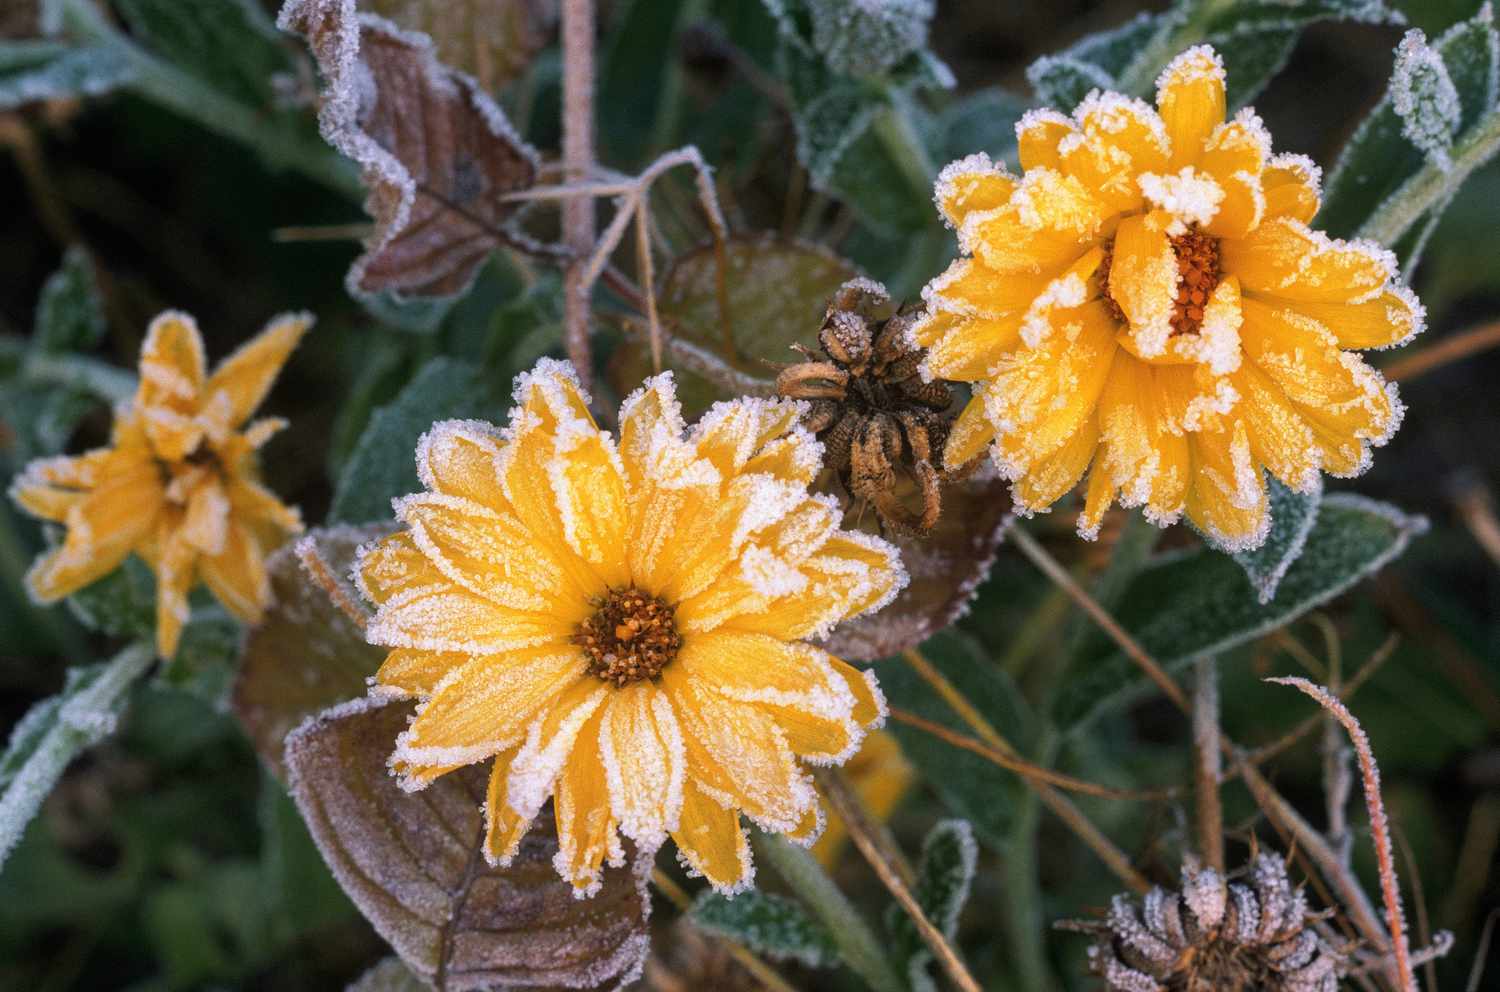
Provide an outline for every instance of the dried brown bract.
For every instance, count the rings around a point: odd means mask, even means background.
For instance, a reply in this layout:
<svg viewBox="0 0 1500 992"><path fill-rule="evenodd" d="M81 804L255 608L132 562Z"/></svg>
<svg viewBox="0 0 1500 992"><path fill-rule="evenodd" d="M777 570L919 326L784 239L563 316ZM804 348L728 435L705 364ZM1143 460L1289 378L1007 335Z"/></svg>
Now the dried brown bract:
<svg viewBox="0 0 1500 992"><path fill-rule="evenodd" d="M1291 886L1283 858L1261 853L1253 858L1244 882L1229 882L1215 870L1191 863L1185 866L1180 891L1153 888L1138 905L1125 895L1116 896L1105 921L1076 924L1099 938L1089 951L1090 966L1115 992L1210 992L1334 992L1348 960L1344 952L1331 946L1311 926L1320 917L1310 912L1302 889Z"/></svg>
<svg viewBox="0 0 1500 992"><path fill-rule="evenodd" d="M939 519L941 508L942 453L951 425L952 395L944 382L924 382L918 371L925 352L912 344L907 331L920 312L904 310L888 317L890 299L883 285L861 277L843 283L830 302L818 339L822 354L794 345L808 359L785 369L777 376L778 393L811 402L804 423L825 444L825 463L850 495L874 505L884 525L900 534L921 536L930 532ZM914 510L902 496L902 475L916 485L920 507Z"/></svg>

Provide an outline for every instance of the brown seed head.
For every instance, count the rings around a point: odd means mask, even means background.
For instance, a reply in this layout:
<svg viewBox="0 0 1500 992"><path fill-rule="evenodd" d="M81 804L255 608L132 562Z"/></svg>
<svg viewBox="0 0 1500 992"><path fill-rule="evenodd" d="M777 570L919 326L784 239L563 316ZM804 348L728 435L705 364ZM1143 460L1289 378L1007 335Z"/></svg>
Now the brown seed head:
<svg viewBox="0 0 1500 992"><path fill-rule="evenodd" d="M610 591L598 601L596 612L580 623L572 640L585 653L589 673L618 687L637 681L656 678L677 653L683 642L676 628L674 610L659 598L632 587Z"/></svg>

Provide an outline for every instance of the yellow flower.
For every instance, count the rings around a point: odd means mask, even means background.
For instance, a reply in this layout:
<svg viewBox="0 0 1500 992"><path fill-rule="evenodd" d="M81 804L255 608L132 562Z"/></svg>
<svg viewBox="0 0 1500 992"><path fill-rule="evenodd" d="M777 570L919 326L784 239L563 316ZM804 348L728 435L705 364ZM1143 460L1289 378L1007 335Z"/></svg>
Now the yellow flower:
<svg viewBox="0 0 1500 992"><path fill-rule="evenodd" d="M362 551L354 570L362 591L379 608L366 628L369 641L393 648L377 675L375 691L421 699L414 722L397 740L391 767L412 790L457 767L493 759L486 806L486 858L505 865L549 795L553 800L560 847L555 866L580 896L597 890L602 863L621 858L620 833L650 851L672 837L685 864L723 891L748 886L753 872L739 812L763 828L811 844L823 818L810 778L799 764L847 761L885 708L873 679L807 642L843 619L885 605L906 581L895 550L880 539L841 530L838 504L806 491L820 467L821 447L797 422L802 403L748 400L716 404L686 437L670 374L653 378L623 403L619 442L595 426L570 366L545 359L516 383L516 407L505 430L466 420L437 423L418 445L418 472L427 491L396 501L404 530Z"/></svg>
<svg viewBox="0 0 1500 992"><path fill-rule="evenodd" d="M930 349L923 374L977 385L948 442L943 462L955 468L989 449L1023 511L1044 511L1089 473L1080 532L1091 539L1110 504L1145 507L1147 517L1165 527L1183 514L1218 546L1237 550L1261 544L1270 525L1262 468L1299 492L1317 486L1320 472L1352 477L1369 465L1369 446L1385 443L1402 418L1395 390L1351 350L1395 346L1419 332L1425 316L1417 298L1398 281L1394 255L1373 243L1335 241L1307 226L1319 206L1320 172L1306 157L1271 153L1270 135L1248 108L1226 122L1223 66L1214 50L1204 45L1180 54L1158 80L1157 107L1114 93L1092 93L1070 117L1051 111L1031 111L1017 127L1022 176L1013 176L981 154L948 165L937 182L936 204L957 233L963 256L923 291L931 312L912 332L917 343Z"/></svg>
<svg viewBox="0 0 1500 992"><path fill-rule="evenodd" d="M10 493L18 505L35 516L66 525L64 542L38 559L25 578L28 591L39 603L52 603L109 574L133 551L154 567L157 588L156 649L164 659L173 656L188 612L188 594L200 578L230 613L250 624L259 619L270 597L264 555L287 535L302 530L300 515L259 483L255 452L286 423L274 417L244 424L265 396L286 359L311 324L310 315L281 316L207 375L202 339L191 316L169 311L153 320L142 348L139 385L134 399L116 410L110 445L78 456L33 461L16 479Z"/></svg>

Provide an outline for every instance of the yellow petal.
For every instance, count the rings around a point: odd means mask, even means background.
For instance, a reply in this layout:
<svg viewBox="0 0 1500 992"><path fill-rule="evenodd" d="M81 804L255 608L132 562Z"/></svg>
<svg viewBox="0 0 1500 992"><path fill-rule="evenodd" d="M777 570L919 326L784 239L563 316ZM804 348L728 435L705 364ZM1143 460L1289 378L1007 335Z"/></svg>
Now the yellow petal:
<svg viewBox="0 0 1500 992"><path fill-rule="evenodd" d="M1043 272L999 272L976 259L960 258L951 263L945 272L928 283L923 293L931 309L969 317L999 318L1026 311L1051 282L1054 268ZM929 315L912 326L913 338L924 347L930 347L945 329L938 319Z"/></svg>
<svg viewBox="0 0 1500 992"><path fill-rule="evenodd" d="M574 887L576 895L594 895L602 885L601 868L607 858L618 861L622 854L610 809L610 796L606 783L606 771L601 761L600 730L604 707L599 707L583 725L571 753L558 774L555 788L554 809L559 848L554 860L562 877Z"/></svg>
<svg viewBox="0 0 1500 992"><path fill-rule="evenodd" d="M408 730L398 738L394 757L414 765L469 763L482 760L519 743L535 716L575 686L588 679L583 658L577 651L552 649L518 652L502 657L478 657L449 673L422 707Z"/></svg>
<svg viewBox="0 0 1500 992"><path fill-rule="evenodd" d="M1423 330L1425 323L1425 308L1409 289L1398 284L1393 284L1375 298L1359 304L1302 302L1288 302L1284 308L1318 321L1331 333L1339 346L1345 349L1380 349L1404 344Z"/></svg>
<svg viewBox="0 0 1500 992"><path fill-rule="evenodd" d="M1032 463L1028 471L1013 484L1012 491L1015 501L1022 507L1035 513L1049 509L1054 502L1073 489L1088 468L1098 444L1098 430L1095 416L1090 416L1083 421L1063 444L1050 454Z"/></svg>
<svg viewBox="0 0 1500 992"><path fill-rule="evenodd" d="M1103 203L1106 214L1138 210L1142 205L1141 191L1136 178L1143 173L1157 172L1166 167L1169 145L1165 129L1155 110L1139 100L1126 98L1114 93L1094 92L1074 111L1082 139L1069 142L1061 158L1061 169L1079 180Z"/></svg>
<svg viewBox="0 0 1500 992"><path fill-rule="evenodd" d="M209 474L193 488L187 502L186 511L182 526L182 538L206 555L216 555L223 551L228 535L230 502L218 478Z"/></svg>
<svg viewBox="0 0 1500 992"><path fill-rule="evenodd" d="M655 468L671 450L681 451L684 458L692 456L682 437L685 428L671 372L651 377L621 405L619 450L632 489L640 491L648 479L657 475Z"/></svg>
<svg viewBox="0 0 1500 992"><path fill-rule="evenodd" d="M501 432L492 425L477 421L448 420L435 423L420 439L416 453L417 471L423 486L430 491L471 501L500 513L508 513L510 508L501 491L496 469L496 460L502 445Z"/></svg>
<svg viewBox="0 0 1500 992"><path fill-rule="evenodd" d="M371 644L483 655L493 655L533 646L566 643L576 630L576 618L549 612L532 612L508 608L446 581L439 584L415 587L385 601L367 624L366 637Z"/></svg>
<svg viewBox="0 0 1500 992"><path fill-rule="evenodd" d="M664 842L668 829L677 823L681 807L685 769L684 746L678 721L665 693L653 684L638 682L617 690L601 709L603 717L597 738L608 787L605 806L618 818L621 831L644 849L653 849Z"/></svg>
<svg viewBox="0 0 1500 992"><path fill-rule="evenodd" d="M1288 217L1304 223L1310 222L1320 207L1321 169L1306 156L1283 153L1272 157L1263 175L1262 187L1266 202L1265 217Z"/></svg>
<svg viewBox="0 0 1500 992"><path fill-rule="evenodd" d="M1311 429L1297 410L1286 398L1280 387L1252 362L1246 362L1231 378L1241 398L1235 412L1244 420L1253 456L1287 486L1298 491L1308 491L1317 484L1322 460L1319 447Z"/></svg>
<svg viewBox="0 0 1500 992"><path fill-rule="evenodd" d="M527 818L534 817L551 794L557 781L569 764L580 741L587 748L597 749L599 711L613 689L592 676L585 676L557 694L541 711L528 729L526 738L513 761L507 784L507 800L510 806Z"/></svg>
<svg viewBox="0 0 1500 992"><path fill-rule="evenodd" d="M1173 521L1182 510L1188 482L1188 455L1180 415L1174 416L1174 386L1169 382L1173 369L1153 366L1125 356L1115 363L1099 404L1100 433L1105 444L1103 461L1096 461L1095 472L1106 470L1123 506L1147 506L1152 520L1164 524Z"/></svg>
<svg viewBox="0 0 1500 992"><path fill-rule="evenodd" d="M1390 252L1369 241L1346 242L1332 239L1289 217L1268 219L1244 238L1220 242L1221 264L1225 272L1236 275L1247 294L1309 303L1354 303L1373 298L1396 277L1396 260Z"/></svg>
<svg viewBox="0 0 1500 992"><path fill-rule="evenodd" d="M551 480L555 500L561 514L562 536L572 551L591 566L595 574L609 587L618 588L630 582L629 567L624 544L629 522L629 508L622 469L612 439L596 429L558 436Z"/></svg>
<svg viewBox="0 0 1500 992"><path fill-rule="evenodd" d="M188 595L196 579L197 550L181 537L178 531L163 524L163 533L158 542L159 549L154 566L156 581L156 631L158 656L169 660L175 655L182 627L189 617Z"/></svg>
<svg viewBox="0 0 1500 992"><path fill-rule="evenodd" d="M1187 499L1187 513L1195 525L1220 549L1231 552L1257 547L1264 541L1270 522L1266 493L1259 466L1255 462L1243 422L1236 421L1227 430L1197 432L1188 436L1194 471Z"/></svg>
<svg viewBox="0 0 1500 992"><path fill-rule="evenodd" d="M264 525L284 533L298 533L304 528L299 510L282 503L276 495L260 483L243 476L235 476L230 479L227 491L232 513L241 519Z"/></svg>
<svg viewBox="0 0 1500 992"><path fill-rule="evenodd" d="M228 524L223 549L216 555L203 554L199 559L198 568L203 581L229 612L246 623L258 623L270 599L271 592L262 549L244 525L236 521Z"/></svg>
<svg viewBox="0 0 1500 992"><path fill-rule="evenodd" d="M744 398L738 400L717 402L697 421L689 441L699 457L709 462L725 480L741 473L752 457L768 443L793 429L799 417L797 405L788 401Z"/></svg>
<svg viewBox="0 0 1500 992"><path fill-rule="evenodd" d="M313 322L311 315L303 313L283 315L272 320L263 331L221 362L203 389L210 403L217 394L225 395L228 403L227 426L234 427L243 423L265 398L286 360Z"/></svg>
<svg viewBox="0 0 1500 992"><path fill-rule="evenodd" d="M873 670L860 670L833 656L829 656L829 662L834 670L844 681L855 700L851 716L861 726L867 728L877 727L883 724L887 713L886 701L875 680Z"/></svg>
<svg viewBox="0 0 1500 992"><path fill-rule="evenodd" d="M154 319L148 329L140 357L140 386L137 396L137 403L144 408L160 404L168 404L179 410L195 410L205 379L205 359L202 339L193 317L177 311L166 311Z"/></svg>
<svg viewBox="0 0 1500 992"><path fill-rule="evenodd" d="M1061 154L1058 146L1063 139L1077 132L1074 123L1066 114L1044 108L1027 112L1017 126L1018 151L1021 168L1026 172L1039 168L1059 169L1061 162Z"/></svg>
<svg viewBox="0 0 1500 992"><path fill-rule="evenodd" d="M930 346L923 366L925 374L934 379L969 382L984 378L1002 356L1014 350L1021 343L1021 328L1025 313L1017 312L998 319L975 318L963 320L959 328Z"/></svg>
<svg viewBox="0 0 1500 992"><path fill-rule="evenodd" d="M507 802L507 781L511 764L517 752L512 750L496 755L493 762L484 806L485 830L484 854L488 863L497 866L507 866L518 851L520 843L531 824L531 819L521 817Z"/></svg>
<svg viewBox="0 0 1500 992"><path fill-rule="evenodd" d="M1174 312L1179 272L1177 260L1165 228L1166 217L1159 211L1149 215L1134 215L1122 220L1116 231L1109 277L1108 293L1129 320L1131 339L1138 354L1147 358L1162 354L1172 333L1171 318Z"/></svg>
<svg viewBox="0 0 1500 992"><path fill-rule="evenodd" d="M943 464L949 470L955 470L965 465L982 452L995 437L995 428L988 418L983 389L979 389L966 405L954 423L944 447Z"/></svg>
<svg viewBox="0 0 1500 992"><path fill-rule="evenodd" d="M356 564L355 577L362 593L374 604L379 606L396 596L409 590L439 587L445 583L445 577L436 567L416 546L410 533L403 531L391 535L370 546L361 549Z"/></svg>
<svg viewBox="0 0 1500 992"><path fill-rule="evenodd" d="M1007 174L1003 167L994 163L982 152L951 163L942 170L936 182L935 199L939 210L947 223L956 228L961 226L970 214L994 209L1002 205L1008 200L1016 185L1015 178Z"/></svg>
<svg viewBox="0 0 1500 992"><path fill-rule="evenodd" d="M1206 140L1215 128L1224 121L1226 106L1224 65L1211 46L1199 45L1182 52L1167 67L1158 79L1156 102L1171 142L1172 153L1169 168L1174 169L1197 163Z"/></svg>
<svg viewBox="0 0 1500 992"><path fill-rule="evenodd" d="M1097 538L1105 514L1112 506L1117 489L1105 465L1107 450L1102 446L1092 464L1087 483L1084 508L1077 521L1077 531L1083 539L1092 541Z"/></svg>
<svg viewBox="0 0 1500 992"><path fill-rule="evenodd" d="M438 652L400 648L390 651L374 678L381 690L408 696L424 697L430 695L441 681L451 672L471 660L471 656L454 652Z"/></svg>
<svg viewBox="0 0 1500 992"><path fill-rule="evenodd" d="M753 877L751 854L748 841L735 810L724 806L702 791L690 780L685 786L679 826L671 834L679 852L693 871L704 876L720 892L736 892L748 887Z"/></svg>

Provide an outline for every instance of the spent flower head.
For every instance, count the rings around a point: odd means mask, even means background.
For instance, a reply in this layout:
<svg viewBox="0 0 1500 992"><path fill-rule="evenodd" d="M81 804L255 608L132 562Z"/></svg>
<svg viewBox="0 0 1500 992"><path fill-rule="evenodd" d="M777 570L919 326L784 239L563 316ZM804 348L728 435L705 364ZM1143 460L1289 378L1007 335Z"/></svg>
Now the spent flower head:
<svg viewBox="0 0 1500 992"><path fill-rule="evenodd" d="M289 534L302 530L301 516L260 483L256 453L286 422L278 417L246 422L263 400L287 358L313 321L305 314L280 316L208 375L202 339L191 316L170 310L153 320L141 350L139 387L133 399L116 410L109 446L77 456L40 459L29 464L12 485L11 498L28 513L67 527L62 543L39 558L25 577L27 589L38 602L52 603L113 572L132 551L151 564L156 577L156 648L161 657L172 657L188 614L188 593L201 580L231 614L248 623L258 622L271 596L264 556Z"/></svg>
<svg viewBox="0 0 1500 992"><path fill-rule="evenodd" d="M1033 110L1017 125L1022 176L1013 176L981 154L950 164L937 182L936 203L957 232L963 256L924 289L929 314L912 329L914 342L929 349L924 375L974 383L975 395L949 437L943 459L950 470L989 450L1023 511L1045 511L1088 474L1080 533L1092 538L1112 503L1139 507L1161 526L1186 517L1218 546L1234 550L1258 546L1270 529L1264 470L1297 491L1310 490L1323 472L1352 477L1369 466L1371 446L1384 444L1402 419L1396 391L1354 351L1401 344L1423 328L1424 308L1399 279L1393 254L1372 242L1334 240L1308 226L1319 205L1319 169L1305 157L1272 153L1270 134L1249 108L1226 120L1224 70L1214 49L1201 45L1179 55L1159 78L1155 107L1120 94L1095 91L1071 115Z"/></svg>
<svg viewBox="0 0 1500 992"><path fill-rule="evenodd" d="M516 406L505 429L467 420L437 423L418 445L418 470L426 490L395 502L403 530L361 551L355 579L378 610L366 628L369 641L393 649L375 677L375 691L419 698L412 726L397 739L391 767L412 790L466 764L490 761L484 852L491 863L506 864L550 796L560 844L557 870L583 896L598 887L602 863L622 858L621 834L648 851L672 837L685 864L723 891L747 887L753 871L740 813L765 829L811 844L823 822L816 792L800 762L840 763L852 756L885 707L873 679L808 642L846 618L881 607L906 581L894 548L875 537L840 530L837 502L807 492L820 467L821 445L796 423L805 407L790 401L742 400L716 404L687 435L670 375L656 376L624 402L618 441L595 425L571 366L546 359L516 382Z"/></svg>

